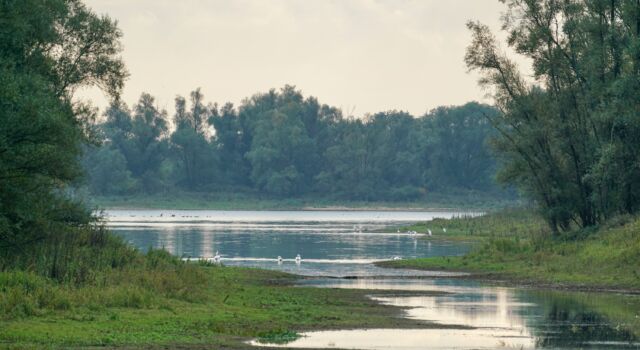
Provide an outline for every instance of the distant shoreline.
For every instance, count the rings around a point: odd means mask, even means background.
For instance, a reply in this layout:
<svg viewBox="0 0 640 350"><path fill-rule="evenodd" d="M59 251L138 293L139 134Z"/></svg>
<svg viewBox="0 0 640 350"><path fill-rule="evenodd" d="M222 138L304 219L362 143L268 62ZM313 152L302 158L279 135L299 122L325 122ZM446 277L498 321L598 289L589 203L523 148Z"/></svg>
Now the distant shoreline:
<svg viewBox="0 0 640 350"><path fill-rule="evenodd" d="M436 194L418 201L391 201L335 200L311 197L293 198L262 198L249 195L228 193L206 194L181 192L176 194L120 196L111 197L91 196L86 197L85 202L92 208L108 210L149 210L153 209L174 210L237 210L270 211L296 210L305 211L448 211L452 210L461 211L485 211L521 205L516 199L506 199L478 193L444 195Z"/></svg>
<svg viewBox="0 0 640 350"><path fill-rule="evenodd" d="M189 211L195 211L200 210L204 211L208 210L225 211L316 211L320 212L327 211L351 211L355 212L374 211L403 212L443 212L452 211L475 212L481 212L485 210L479 208L461 208L453 207L449 208L435 207L426 207L422 208L416 207L346 207L339 206L331 207L313 207L291 208L278 208L270 209L266 208L262 209L227 209L205 208L174 208L152 207L140 207L117 206L113 207L102 207L97 210L166 210Z"/></svg>

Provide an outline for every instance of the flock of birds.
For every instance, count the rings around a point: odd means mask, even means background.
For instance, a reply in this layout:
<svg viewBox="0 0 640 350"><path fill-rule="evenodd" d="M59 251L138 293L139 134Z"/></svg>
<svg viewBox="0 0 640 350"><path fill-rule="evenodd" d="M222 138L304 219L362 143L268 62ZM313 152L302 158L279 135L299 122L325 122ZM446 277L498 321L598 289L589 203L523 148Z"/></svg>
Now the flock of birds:
<svg viewBox="0 0 640 350"><path fill-rule="evenodd" d="M215 254L213 258L213 260L214 262L219 263L220 262L222 257L218 250ZM297 254L294 260L297 264L301 263L302 259L300 254ZM278 264L281 264L284 260L281 256L277 256L277 260Z"/></svg>
<svg viewBox="0 0 640 350"><path fill-rule="evenodd" d="M410 235L417 235L417 231L410 230L406 232L406 233ZM427 229L427 235L432 237L433 233L431 229ZM445 233L447 232L445 227L442 228L443 233ZM400 233L399 229L397 232L398 233Z"/></svg>
<svg viewBox="0 0 640 350"><path fill-rule="evenodd" d="M217 250L213 260L214 262L219 263L221 259L221 256ZM362 226L354 225L354 232L360 233L363 231ZM297 254L294 260L295 260L296 264L300 264L302 261L301 255ZM408 230L410 231L405 232L410 235L417 235L417 231L413 230ZM282 264L284 260L281 256L277 256L277 260L278 264ZM431 229L427 229L427 235L431 237L433 233ZM398 256L394 256L391 260L401 260L402 258ZM447 232L445 227L442 227L443 234ZM400 233L399 229L396 233Z"/></svg>
<svg viewBox="0 0 640 350"><path fill-rule="evenodd" d="M406 232L406 233L413 236L417 235L417 231L413 230L410 230ZM427 234L429 237L433 236L433 233L431 229L427 229ZM398 256L395 256L391 259L394 260L401 260L402 258ZM442 227L443 234L444 233L448 232L447 231L445 227ZM396 233L400 233L399 229Z"/></svg>

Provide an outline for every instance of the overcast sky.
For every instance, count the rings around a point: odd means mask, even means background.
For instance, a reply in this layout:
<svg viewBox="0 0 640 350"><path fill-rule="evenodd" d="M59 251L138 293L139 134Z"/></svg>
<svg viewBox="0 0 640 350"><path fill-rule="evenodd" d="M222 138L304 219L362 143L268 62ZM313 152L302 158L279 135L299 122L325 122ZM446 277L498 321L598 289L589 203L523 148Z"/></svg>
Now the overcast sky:
<svg viewBox="0 0 640 350"><path fill-rule="evenodd" d="M439 105L461 104L471 100L483 100L484 93L477 85L477 75L467 73L463 60L464 51L471 38L464 24L470 19L479 20L498 31L503 5L496 0L271 0L86 0L87 4L98 13L107 14L118 21L123 33L124 59L131 75L124 90L124 100L131 105L144 90L155 96L159 105L173 114L173 102L176 94L185 95L197 87L201 87L207 101L223 103L229 101L237 105L245 97L289 84L297 86L304 94L318 97L320 102L336 106L357 116L393 109L404 110L418 116ZM97 92L84 92L101 108L107 101Z"/></svg>

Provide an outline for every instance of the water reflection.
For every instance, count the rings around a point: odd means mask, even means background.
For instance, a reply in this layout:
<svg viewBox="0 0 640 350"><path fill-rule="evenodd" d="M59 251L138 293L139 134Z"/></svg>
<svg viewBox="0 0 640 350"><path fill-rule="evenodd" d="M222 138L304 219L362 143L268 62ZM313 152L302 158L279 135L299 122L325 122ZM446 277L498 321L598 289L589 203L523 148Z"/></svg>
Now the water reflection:
<svg viewBox="0 0 640 350"><path fill-rule="evenodd" d="M305 337L286 346L293 347L328 347L331 342L337 347L365 349L393 348L398 349L483 349L505 348L584 349L640 349L640 343L633 331L638 329L638 320L633 324L613 320L596 310L616 309L623 305L639 305L639 296L613 295L570 292L526 290L522 289L482 286L476 282L463 280L401 280L397 279L377 280L306 280L303 285L330 288L348 288L371 289L372 298L382 303L406 308L406 317L442 325L443 329L431 330L358 330L305 333ZM375 292L382 290L424 292L439 292L410 296L390 296ZM630 308L627 313L633 320L639 310ZM471 327L471 331L452 328ZM393 338L384 338L389 334L395 334Z"/></svg>
<svg viewBox="0 0 640 350"><path fill-rule="evenodd" d="M531 349L535 348L534 342L529 338L508 330L470 329L371 329L369 330L354 330L311 332L302 333L302 337L290 343L282 345L274 344L261 344L255 341L249 343L256 346L262 346L296 348L329 348L350 349L385 350L391 349L404 350L419 350L430 349L434 350L455 349Z"/></svg>
<svg viewBox="0 0 640 350"><path fill-rule="evenodd" d="M448 279L388 279L343 280L330 279L308 280L305 284L321 287L371 289L372 297L380 302L406 308L406 317L431 322L445 328L404 330L358 330L304 333L307 336L285 346L292 347L383 349L492 349L496 348L595 349L640 349L637 335L640 331L640 298L620 295L537 291L518 289L487 287L473 281ZM447 217L459 214L452 212L237 212L214 211L113 211L107 213L110 227L138 248L163 248L178 256L211 258L218 250L225 265L250 266L282 270L310 276L443 276L442 272L414 271L376 268L371 262L395 257L447 256L465 254L470 247L466 243L419 239L413 235L398 233L371 233L391 223L426 221L436 216ZM412 291L412 295L394 296L376 290ZM298 253L303 259L297 264L294 259ZM363 233L356 232L353 226L361 226Z"/></svg>
<svg viewBox="0 0 640 350"><path fill-rule="evenodd" d="M414 220L428 220L436 216L450 217L457 214L452 212L258 212L192 211L144 211L112 211L107 213L108 223L112 230L140 249L161 248L184 258L212 258L219 250L222 264L234 266L246 266L280 270L306 275L347 276L396 275L442 275L438 273L381 269L374 266L372 262L397 257L449 256L465 254L470 244L448 242L440 240L432 242L411 234L392 232L371 232L382 229L391 223L410 222ZM298 253L303 258L299 265L291 262ZM283 263L278 263L277 256L284 257Z"/></svg>
<svg viewBox="0 0 640 350"><path fill-rule="evenodd" d="M544 292L527 292L527 297L540 303L542 317L532 322L532 327L536 336L538 346L542 348L563 348L577 344L586 344L596 348L629 348L640 349L640 338L633 331L640 330L640 320L637 315L640 310L632 308L624 311L631 316L632 322L612 319L595 310L596 309L607 311L622 306L628 302L633 302L637 305L640 298L621 295L600 295L587 293ZM616 300L611 300L613 296Z"/></svg>

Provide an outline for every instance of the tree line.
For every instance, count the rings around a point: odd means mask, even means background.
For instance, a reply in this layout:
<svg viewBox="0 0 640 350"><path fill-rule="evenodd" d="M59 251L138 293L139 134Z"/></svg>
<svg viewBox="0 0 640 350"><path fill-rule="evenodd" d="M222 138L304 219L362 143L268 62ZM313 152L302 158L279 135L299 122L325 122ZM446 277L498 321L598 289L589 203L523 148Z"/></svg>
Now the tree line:
<svg viewBox="0 0 640 350"><path fill-rule="evenodd" d="M382 112L359 118L344 116L340 109L321 103L314 97L306 97L292 85L247 97L237 108L230 103L221 105L206 103L200 89L193 90L188 97L176 96L173 115L157 107L152 96L146 93L130 108L121 101L112 102L104 114L104 121L94 127L101 138L102 146L87 148L83 163L89 176L88 184L92 193L100 195L121 195L135 193L170 193L178 190L205 192L242 190L276 197L313 195L337 199L380 200L412 200L420 198L430 191L445 191L455 189L482 191L496 191L493 180L496 164L485 142L494 132L486 117L497 113L493 107L476 103L453 107L439 107L418 118L401 111Z"/></svg>

